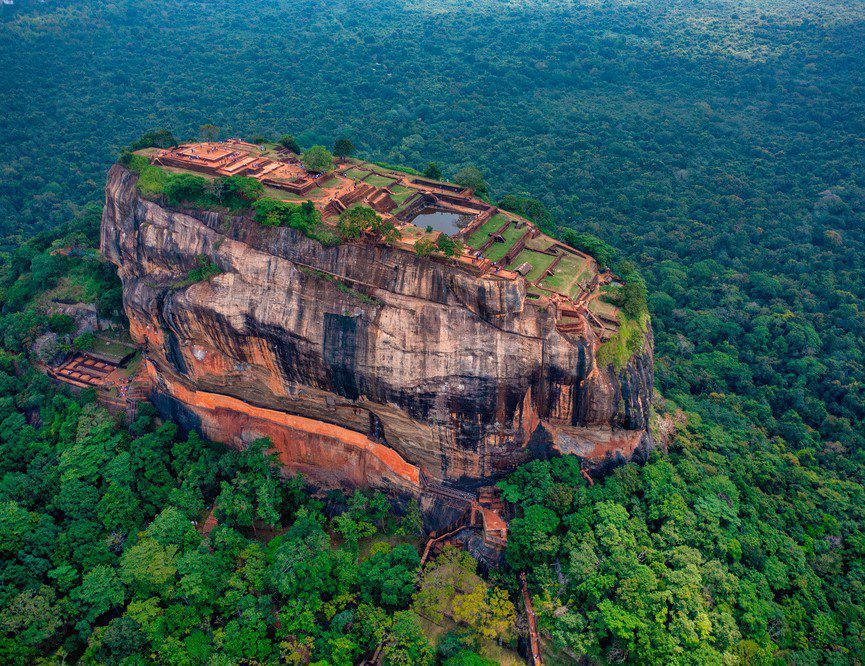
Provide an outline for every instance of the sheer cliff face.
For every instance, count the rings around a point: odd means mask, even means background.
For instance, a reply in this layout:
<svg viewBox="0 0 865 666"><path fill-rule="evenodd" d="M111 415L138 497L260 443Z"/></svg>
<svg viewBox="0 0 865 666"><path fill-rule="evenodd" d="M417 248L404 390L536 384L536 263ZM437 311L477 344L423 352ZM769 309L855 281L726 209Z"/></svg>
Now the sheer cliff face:
<svg viewBox="0 0 865 666"><path fill-rule="evenodd" d="M322 481L416 488L422 471L430 478L465 484L487 480L534 456L554 450L579 454L596 464L629 457L650 442L646 431L652 386L651 336L647 336L644 352L620 372L596 367L594 333L582 338L560 335L549 312L525 298L524 282L478 278L446 262L419 258L408 252L365 244L347 244L328 249L290 229L265 229L248 220L201 212L177 212L138 197L135 175L117 165L110 171L102 227L102 253L119 267L132 335L144 346L158 406L213 438L238 445L264 435L270 436L287 467L302 470ZM208 281L181 286L200 255L208 257L224 271Z"/></svg>

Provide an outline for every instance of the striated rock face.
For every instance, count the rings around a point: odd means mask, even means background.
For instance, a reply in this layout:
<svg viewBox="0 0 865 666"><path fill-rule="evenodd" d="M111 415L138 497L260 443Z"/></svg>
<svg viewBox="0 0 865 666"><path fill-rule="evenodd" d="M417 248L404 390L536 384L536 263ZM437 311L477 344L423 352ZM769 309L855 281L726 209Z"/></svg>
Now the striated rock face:
<svg viewBox="0 0 865 666"><path fill-rule="evenodd" d="M584 338L559 333L552 314L526 297L524 281L477 277L445 260L423 259L403 250L355 242L328 249L291 229L262 228L250 220L207 212L171 210L138 196L135 175L117 165L109 173L102 227L102 253L118 266L132 334L144 347L158 407L215 439L236 445L270 435L287 468L299 469L325 483L345 483L416 490L422 477L468 487L485 483L523 461L555 451L579 454L597 467L628 459L651 444L647 429L653 377L650 330L641 353L622 372L596 366L597 339L589 326ZM180 286L200 255L208 256L224 273L204 282Z"/></svg>

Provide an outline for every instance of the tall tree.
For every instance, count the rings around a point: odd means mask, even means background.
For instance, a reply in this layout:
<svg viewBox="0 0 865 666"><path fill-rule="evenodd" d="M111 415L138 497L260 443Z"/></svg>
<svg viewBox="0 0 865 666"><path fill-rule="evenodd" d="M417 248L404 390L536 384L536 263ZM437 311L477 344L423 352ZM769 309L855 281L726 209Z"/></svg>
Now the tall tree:
<svg viewBox="0 0 865 666"><path fill-rule="evenodd" d="M319 145L315 145L303 152L301 159L304 166L308 171L316 173L327 173L333 169L333 155L323 146Z"/></svg>
<svg viewBox="0 0 865 666"><path fill-rule="evenodd" d="M334 144L333 155L342 159L351 156L355 150L355 145L347 138L341 138L336 140Z"/></svg>
<svg viewBox="0 0 865 666"><path fill-rule="evenodd" d="M283 147L297 155L301 154L301 150L298 143L293 135L284 135L278 140L278 144Z"/></svg>
<svg viewBox="0 0 865 666"><path fill-rule="evenodd" d="M460 170L454 177L455 182L456 182L464 187L471 188L478 196L483 197L488 194L488 186L481 171L473 166L467 166Z"/></svg>
<svg viewBox="0 0 865 666"><path fill-rule="evenodd" d="M423 175L428 178L435 180L442 180L443 174L440 168L437 164L433 162L429 162L424 170Z"/></svg>

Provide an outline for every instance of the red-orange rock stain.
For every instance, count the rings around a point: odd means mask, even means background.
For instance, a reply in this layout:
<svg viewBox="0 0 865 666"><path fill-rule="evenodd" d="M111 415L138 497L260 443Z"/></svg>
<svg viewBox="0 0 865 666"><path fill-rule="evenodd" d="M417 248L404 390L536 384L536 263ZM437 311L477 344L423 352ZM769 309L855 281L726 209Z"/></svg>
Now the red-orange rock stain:
<svg viewBox="0 0 865 666"><path fill-rule="evenodd" d="M270 438L284 465L288 468L302 468L335 470L334 478L341 477L357 485L366 485L383 478L404 487L420 488L419 469L406 461L394 450L357 432L331 424L264 408L256 407L238 399L223 395L190 389L162 375L159 380L174 398L190 408L201 420L204 433L216 440L242 445L244 441L244 433L254 432L259 436ZM147 366L152 380L157 381L157 373L154 366L148 362Z"/></svg>

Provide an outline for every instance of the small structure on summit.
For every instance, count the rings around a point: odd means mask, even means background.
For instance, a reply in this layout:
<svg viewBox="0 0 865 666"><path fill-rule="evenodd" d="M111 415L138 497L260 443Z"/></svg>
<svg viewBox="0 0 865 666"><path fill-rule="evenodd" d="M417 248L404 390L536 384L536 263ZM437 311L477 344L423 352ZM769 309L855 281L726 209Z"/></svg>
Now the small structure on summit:
<svg viewBox="0 0 865 666"><path fill-rule="evenodd" d="M529 262L524 262L515 269L521 276L526 277L532 270L532 266Z"/></svg>

